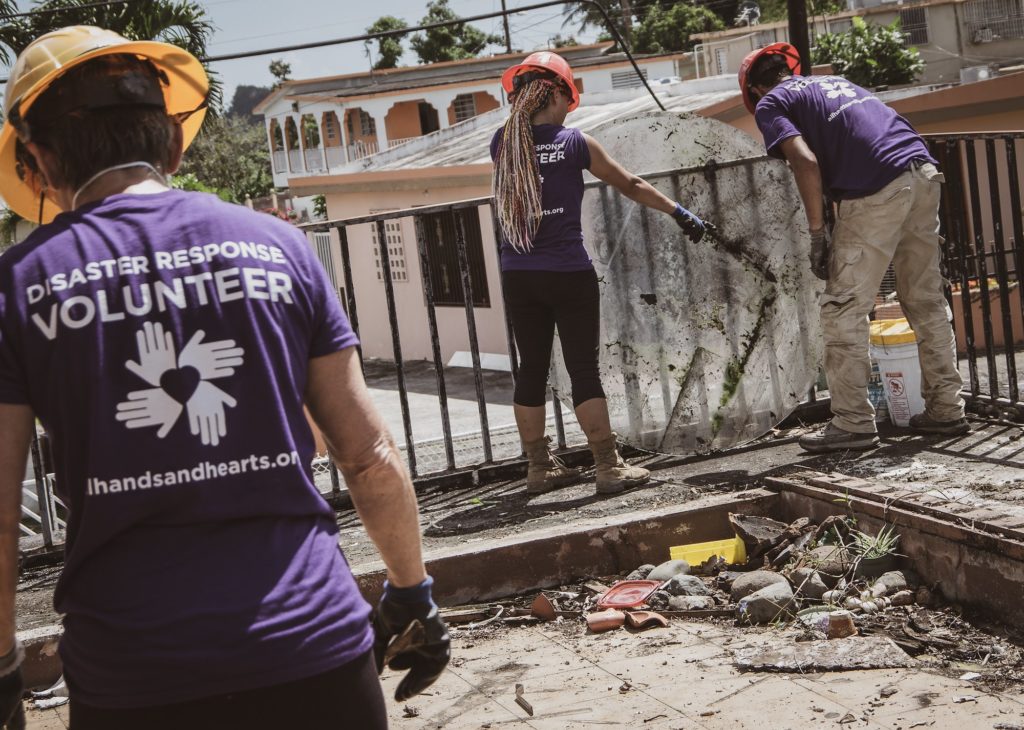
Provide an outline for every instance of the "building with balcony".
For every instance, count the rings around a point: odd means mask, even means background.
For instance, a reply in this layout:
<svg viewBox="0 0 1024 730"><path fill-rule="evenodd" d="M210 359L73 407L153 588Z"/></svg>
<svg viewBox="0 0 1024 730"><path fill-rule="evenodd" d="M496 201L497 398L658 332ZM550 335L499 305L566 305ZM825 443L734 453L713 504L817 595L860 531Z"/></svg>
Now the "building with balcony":
<svg viewBox="0 0 1024 730"><path fill-rule="evenodd" d="M851 28L854 17L862 17L871 24L887 25L899 19L905 38L905 43L918 49L926 66L918 83L933 84L980 80L991 76L990 68L1020 64L1024 59L1024 0L929 0L925 2L913 2L870 0L847 0L849 10L833 15L814 15L809 20L812 47L817 34L845 32ZM788 40L788 22L780 21L693 35L700 43L695 49L698 76L737 73L744 57L751 51L774 42Z"/></svg>
<svg viewBox="0 0 1024 730"><path fill-rule="evenodd" d="M276 187L288 187L294 178L332 174L357 168L364 159L428 134L449 129L507 104L500 82L501 73L509 66L523 59L525 52L443 63L284 82L254 109L254 113L264 115ZM611 42L558 49L574 68L578 88L585 97L587 93L634 88L643 85L624 54L612 52ZM692 54L674 53L638 57L641 72L650 80L694 77Z"/></svg>

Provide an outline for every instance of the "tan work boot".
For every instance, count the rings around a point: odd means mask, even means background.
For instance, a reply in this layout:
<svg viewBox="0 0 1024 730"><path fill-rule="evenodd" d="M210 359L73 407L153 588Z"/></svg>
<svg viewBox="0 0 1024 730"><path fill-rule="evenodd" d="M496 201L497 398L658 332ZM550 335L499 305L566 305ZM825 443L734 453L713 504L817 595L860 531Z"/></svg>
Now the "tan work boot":
<svg viewBox="0 0 1024 730"><path fill-rule="evenodd" d="M627 488L645 483L649 478L650 474L649 470L627 464L618 453L616 445L617 434L613 433L604 440L588 443L594 458L596 469L596 491L600 494L608 494L622 492Z"/></svg>
<svg viewBox="0 0 1024 730"><path fill-rule="evenodd" d="M550 448L550 437L545 436L537 440L523 443L525 451L529 461L527 476L527 494L542 494L563 486L567 486L579 480L583 470L579 468L568 467L563 461L553 454Z"/></svg>

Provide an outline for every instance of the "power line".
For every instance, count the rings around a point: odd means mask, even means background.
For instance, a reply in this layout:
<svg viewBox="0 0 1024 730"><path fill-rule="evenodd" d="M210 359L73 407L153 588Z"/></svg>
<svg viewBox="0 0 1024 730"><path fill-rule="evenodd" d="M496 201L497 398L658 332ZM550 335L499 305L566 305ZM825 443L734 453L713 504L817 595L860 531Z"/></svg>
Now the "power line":
<svg viewBox="0 0 1024 730"><path fill-rule="evenodd" d="M110 0L103 2L99 2L69 7L42 9L11 14L7 14L0 16L0 20L8 20L21 17L31 17L96 8L130 4L144 1L142 0Z"/></svg>
<svg viewBox="0 0 1024 730"><path fill-rule="evenodd" d="M415 32L450 26L457 26L499 17L576 3L593 7L602 15L615 42L624 51L636 74L659 108L664 112L665 107L649 85L646 78L641 72L635 58L609 17L605 9L594 0L548 0L548 1L519 7L503 11L497 11L445 21L408 27L402 29L363 34L334 39L214 56L208 56L199 60L205 63L212 63L261 56L282 54L302 50L387 38L404 36ZM116 0L120 3L135 2L140 0ZM106 5L115 3L99 3L95 5ZM5 83L8 79L0 79L0 83Z"/></svg>

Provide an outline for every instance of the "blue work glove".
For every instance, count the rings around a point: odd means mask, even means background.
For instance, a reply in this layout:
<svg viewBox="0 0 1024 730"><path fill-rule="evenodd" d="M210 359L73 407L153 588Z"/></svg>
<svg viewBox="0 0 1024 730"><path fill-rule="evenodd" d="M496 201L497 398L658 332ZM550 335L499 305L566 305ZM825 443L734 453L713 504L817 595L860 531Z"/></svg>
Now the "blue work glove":
<svg viewBox="0 0 1024 730"><path fill-rule="evenodd" d="M677 201L675 210L672 214L675 221L693 243L699 242L703 237L707 231L714 233L714 227L702 220L697 216L683 207Z"/></svg>
<svg viewBox="0 0 1024 730"><path fill-rule="evenodd" d="M20 643L16 643L14 648L6 655L0 658L0 727L4 730L24 730L26 726L26 721L22 699L24 691L24 684L21 665L25 655Z"/></svg>
<svg viewBox="0 0 1024 730"><path fill-rule="evenodd" d="M450 659L450 636L431 595L432 578L428 577L420 585L406 588L396 588L385 582L383 595L371 619L375 633L374 652L379 673L386 666L395 671L409 670L399 683L395 693L395 700L402 703L425 690L440 676Z"/></svg>
<svg viewBox="0 0 1024 730"><path fill-rule="evenodd" d="M821 280L827 281L829 277L829 267L831 252L831 236L827 225L819 229L810 231L811 242L810 261L812 273Z"/></svg>

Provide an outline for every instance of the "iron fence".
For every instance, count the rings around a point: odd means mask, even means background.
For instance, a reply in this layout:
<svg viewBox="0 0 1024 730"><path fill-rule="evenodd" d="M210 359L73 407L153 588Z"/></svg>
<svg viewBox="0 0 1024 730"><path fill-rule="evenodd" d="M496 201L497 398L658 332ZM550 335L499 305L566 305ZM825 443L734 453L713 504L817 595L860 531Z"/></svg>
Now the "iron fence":
<svg viewBox="0 0 1024 730"><path fill-rule="evenodd" d="M475 221L487 221L494 232L492 242L501 240L490 197L472 199L301 226L315 240L318 250L327 247L339 268L338 291L355 332L362 337L349 231L359 226L374 226L377 235L365 239L377 247L381 277L372 281L383 285L394 376L401 411L403 447L411 474L421 484L436 477L486 480L502 472L487 469L520 452L515 426L492 428L487 411L488 403L476 313L481 304L501 300L500 292L491 291L478 251L469 248L484 243ZM954 327L967 374L964 394L972 404L1012 410L1024 418L1016 361L1024 356L1024 302L1021 297L1020 272L1024 271L1021 183L1024 160L1024 132L976 135L931 135L927 139L947 178L941 206L941 231L945 238L944 268L951 285L947 295L955 315ZM407 284L393 277L388 222L412 222L421 279L415 284L423 295L440 433L419 441L415 440L396 288ZM453 432L445 363L442 352L438 310L462 311L480 429ZM39 535L47 548L62 541L64 507L53 495L52 469L45 458L45 439L36 439L31 447L35 478L24 483L23 534ZM342 478L330 458L321 458L313 465L326 479L322 489L328 497L342 492ZM568 431L561 404L552 391L554 429L559 448L566 449ZM509 354L510 382L514 382L519 368L512 330L506 319L502 335ZM427 450L443 454L423 469L420 453ZM682 171L669 170L644 177L672 176ZM458 463L457 453L470 454L469 463ZM501 454L495 454L495 438L502 442ZM806 399L815 400L814 388Z"/></svg>
<svg viewBox="0 0 1024 730"><path fill-rule="evenodd" d="M1024 270L1024 241L1021 188L1024 177L1024 131L984 134L930 135L926 138L946 178L940 212L941 232L945 239L944 272L950 284L947 294L954 316L954 328L965 373L965 395L971 404L1024 417L1024 406L1018 372L1018 361L1024 358L1024 301L1021 290L1021 274Z"/></svg>

